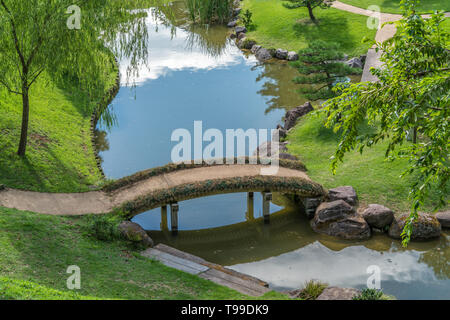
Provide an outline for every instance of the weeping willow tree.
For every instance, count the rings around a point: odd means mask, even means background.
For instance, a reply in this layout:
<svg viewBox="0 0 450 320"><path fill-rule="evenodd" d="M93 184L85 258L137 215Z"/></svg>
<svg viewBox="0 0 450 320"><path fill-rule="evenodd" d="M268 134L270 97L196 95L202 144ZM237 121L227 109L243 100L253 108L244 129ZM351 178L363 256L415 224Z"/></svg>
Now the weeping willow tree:
<svg viewBox="0 0 450 320"><path fill-rule="evenodd" d="M227 22L231 15L233 4L233 0L186 0L186 2L190 17L193 23L211 24L212 23L222 23Z"/></svg>
<svg viewBox="0 0 450 320"><path fill-rule="evenodd" d="M26 151L30 110L34 106L30 105L29 92L33 84L45 73L57 81L69 76L76 81L78 87L92 95L110 75L103 68L111 58L111 54L105 54L105 44L119 58L127 58L130 62L128 75L136 71L140 62L146 60L148 35L143 13L133 13L128 9L136 7L145 7L145 1L135 0L130 1L112 0L0 0L0 84L10 92L21 96L23 109L20 140L18 151L19 156L25 156Z"/></svg>

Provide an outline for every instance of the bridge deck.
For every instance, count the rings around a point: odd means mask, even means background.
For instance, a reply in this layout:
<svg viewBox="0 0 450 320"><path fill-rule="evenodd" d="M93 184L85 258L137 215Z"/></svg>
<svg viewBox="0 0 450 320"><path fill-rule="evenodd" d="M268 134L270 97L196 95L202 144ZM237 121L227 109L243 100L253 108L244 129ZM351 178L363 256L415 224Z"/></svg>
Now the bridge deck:
<svg viewBox="0 0 450 320"><path fill-rule="evenodd" d="M0 206L46 214L69 215L97 214L110 212L115 208L141 197L147 196L153 192L170 190L176 187L181 187L187 184L204 183L213 180L239 178L250 177L248 178L262 177L260 169L268 167L263 165L252 165L248 164L242 165L230 165L210 166L180 170L164 174L157 175L121 188L110 193L103 191L98 191L66 194L62 193L44 193L7 189L0 192ZM320 185L310 180L306 173L299 170L280 167L277 174L269 177L277 178L292 178L320 189ZM219 189L217 193L221 193ZM186 199L178 199L181 201Z"/></svg>

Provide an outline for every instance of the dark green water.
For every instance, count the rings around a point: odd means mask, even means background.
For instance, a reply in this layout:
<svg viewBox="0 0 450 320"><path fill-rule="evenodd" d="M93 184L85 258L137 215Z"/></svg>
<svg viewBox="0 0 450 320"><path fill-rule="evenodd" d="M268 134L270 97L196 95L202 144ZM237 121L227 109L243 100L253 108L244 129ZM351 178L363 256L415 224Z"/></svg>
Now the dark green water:
<svg viewBox="0 0 450 320"><path fill-rule="evenodd" d="M227 29L222 27L188 29L182 7L178 4L173 7L173 18L167 19L163 12L156 17L150 14L148 20L150 38L149 61L150 70L143 69L136 79L137 85L133 91L124 84L111 107L117 119L117 125L109 129L98 125L98 146L106 175L112 178L119 178L141 170L168 163L174 143L170 140L172 131L178 128L192 129L194 120L202 120L204 128L216 128L220 130L241 128L270 129L280 123L285 111L305 102L296 92L297 86L290 81L297 75L296 70L283 63L259 64L252 55L244 55L227 37ZM306 280L319 279L333 285L363 288L369 276L366 271L369 265L378 265L381 270L381 286L385 292L401 299L450 299L450 262L449 235L445 233L441 240L411 245L406 251L399 243L383 235L375 235L372 239L362 242L341 241L314 233L299 209L282 197L276 197L271 205L271 225L264 225L261 219L261 195L255 194L253 215L249 214L246 194L236 193L195 199L180 203L179 224L180 232L176 238L161 229L161 218L159 209L143 213L133 219L149 231L155 241L165 243L215 262L258 277L270 283L271 287L280 290L300 288ZM127 61L120 61L122 73L126 68Z"/></svg>

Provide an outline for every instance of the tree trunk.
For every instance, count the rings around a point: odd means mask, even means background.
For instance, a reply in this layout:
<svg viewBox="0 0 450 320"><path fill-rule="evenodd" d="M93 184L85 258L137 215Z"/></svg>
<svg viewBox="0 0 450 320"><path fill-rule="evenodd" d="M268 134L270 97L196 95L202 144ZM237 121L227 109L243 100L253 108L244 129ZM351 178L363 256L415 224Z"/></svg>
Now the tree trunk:
<svg viewBox="0 0 450 320"><path fill-rule="evenodd" d="M417 127L414 127L413 132L413 137L412 141L414 145L415 144L417 143Z"/></svg>
<svg viewBox="0 0 450 320"><path fill-rule="evenodd" d="M25 85L23 85L22 92L23 108L22 121L21 134L19 146L18 153L19 156L24 157L26 152L27 140L28 133L29 115L29 91L28 93L29 88Z"/></svg>
<svg viewBox="0 0 450 320"><path fill-rule="evenodd" d="M317 22L315 17L313 13L313 10L310 4L307 4L307 6L309 14L311 21L313 21L315 23Z"/></svg>

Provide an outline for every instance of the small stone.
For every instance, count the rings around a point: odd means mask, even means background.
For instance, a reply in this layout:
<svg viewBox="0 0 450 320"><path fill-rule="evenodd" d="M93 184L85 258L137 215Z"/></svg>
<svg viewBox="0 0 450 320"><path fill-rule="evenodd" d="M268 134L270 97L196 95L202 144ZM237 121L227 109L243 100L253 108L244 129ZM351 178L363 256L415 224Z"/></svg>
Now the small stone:
<svg viewBox="0 0 450 320"><path fill-rule="evenodd" d="M270 53L267 49L263 48L261 48L255 55L258 60L262 61L266 61L272 59L272 57Z"/></svg>
<svg viewBox="0 0 450 320"><path fill-rule="evenodd" d="M277 49L275 55L276 58L281 60L285 60L287 59L288 51L286 50L281 49Z"/></svg>
<svg viewBox="0 0 450 320"><path fill-rule="evenodd" d="M229 28L234 28L237 24L237 20L235 20L230 22L227 24L228 29Z"/></svg>
<svg viewBox="0 0 450 320"><path fill-rule="evenodd" d="M240 40L246 37L246 34L244 33L240 33L238 34L237 35L237 39Z"/></svg>
<svg viewBox="0 0 450 320"><path fill-rule="evenodd" d="M287 60L290 61L297 61L299 59L299 55L294 51L289 51L291 52L288 52L287 56Z"/></svg>
<svg viewBox="0 0 450 320"><path fill-rule="evenodd" d="M349 60L345 63L349 66L353 68L362 68L363 66L363 64L359 58L353 58Z"/></svg>
<svg viewBox="0 0 450 320"><path fill-rule="evenodd" d="M255 54L263 47L260 45L255 45L251 48L251 52L254 54Z"/></svg>
<svg viewBox="0 0 450 320"><path fill-rule="evenodd" d="M247 33L247 31L246 27L240 26L236 27L235 26L235 31L238 36L241 33Z"/></svg>

